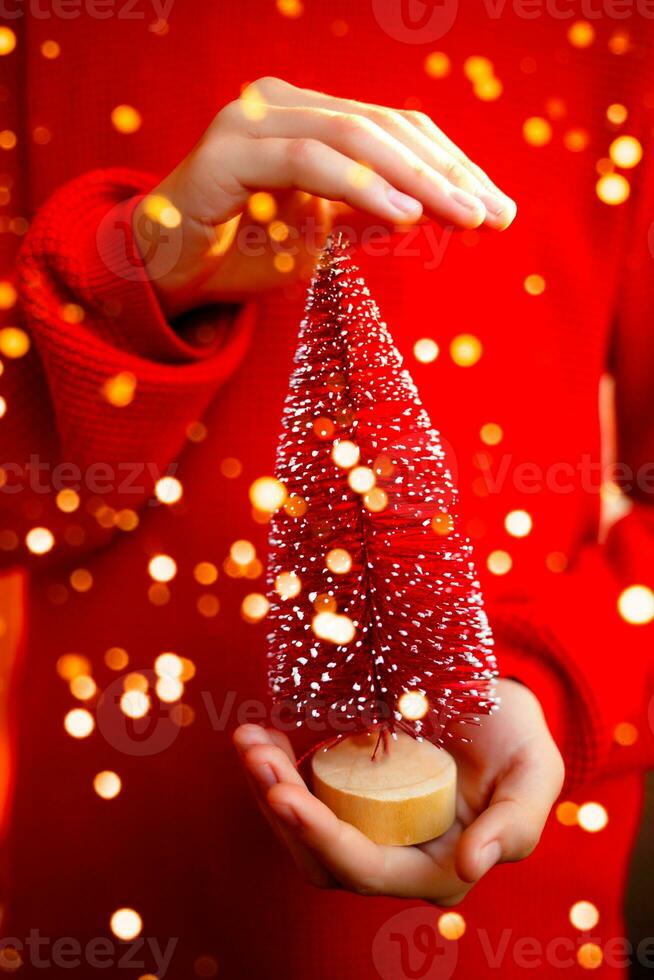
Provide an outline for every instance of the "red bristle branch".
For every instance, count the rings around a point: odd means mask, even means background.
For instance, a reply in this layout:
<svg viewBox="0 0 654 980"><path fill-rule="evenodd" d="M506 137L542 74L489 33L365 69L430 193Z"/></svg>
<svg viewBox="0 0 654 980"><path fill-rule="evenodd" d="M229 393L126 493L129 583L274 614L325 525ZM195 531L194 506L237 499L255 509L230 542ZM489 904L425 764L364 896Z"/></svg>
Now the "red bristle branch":
<svg viewBox="0 0 654 980"><path fill-rule="evenodd" d="M339 237L327 244L311 287L283 417L276 474L288 491L287 505L273 516L269 572L271 589L270 682L275 700L287 704L298 721L321 733L400 728L441 741L448 722L458 717L469 719L492 710L495 669L491 636L467 539L460 532L455 489L440 442L373 300L348 254L346 241ZM342 443L352 442L360 454L355 467L336 465L332 453L349 448Z"/></svg>

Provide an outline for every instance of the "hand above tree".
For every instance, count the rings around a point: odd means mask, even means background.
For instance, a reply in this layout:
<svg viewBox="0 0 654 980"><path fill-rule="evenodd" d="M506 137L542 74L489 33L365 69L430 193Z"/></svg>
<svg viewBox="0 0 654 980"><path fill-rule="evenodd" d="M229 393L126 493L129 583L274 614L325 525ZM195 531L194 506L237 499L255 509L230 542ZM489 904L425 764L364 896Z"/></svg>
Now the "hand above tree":
<svg viewBox="0 0 654 980"><path fill-rule="evenodd" d="M424 114L357 102L295 87L277 78L263 78L249 86L240 98L222 108L197 146L150 195L180 219L164 222L165 234L154 228L147 198L135 213L135 233L149 273L166 313L172 316L208 302L239 299L289 280L289 271L276 267L271 240L253 250L244 249L234 237L240 215L239 236L253 220L245 211L251 194L262 189L276 195L276 218L291 230L298 253L294 273L307 266L307 252L323 243L335 215L329 202L342 202L389 226L410 224L425 216L454 227L505 229L514 219L517 206ZM309 230L318 241L307 242Z"/></svg>
<svg viewBox="0 0 654 980"><path fill-rule="evenodd" d="M536 846L553 803L560 793L564 771L561 757L549 731L538 700L527 688L511 680L500 680L497 685L501 701L501 710L482 718L478 727L457 723L453 734L470 739L466 743L456 736L446 745L457 762L459 783L456 822L442 838L413 847L387 847L374 844L352 826L341 821L310 792L296 769L292 748L285 734L251 725L240 726L233 739L261 809L307 880L318 887L339 887L362 894L424 899L446 907L458 903L476 882L495 864L526 858Z"/></svg>

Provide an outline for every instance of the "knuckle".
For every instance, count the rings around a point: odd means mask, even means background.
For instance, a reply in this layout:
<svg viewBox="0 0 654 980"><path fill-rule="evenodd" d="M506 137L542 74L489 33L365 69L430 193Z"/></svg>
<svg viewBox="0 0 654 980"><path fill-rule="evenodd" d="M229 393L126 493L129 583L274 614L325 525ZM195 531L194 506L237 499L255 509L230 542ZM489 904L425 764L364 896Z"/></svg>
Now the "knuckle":
<svg viewBox="0 0 654 980"><path fill-rule="evenodd" d="M459 184L466 178L466 170L457 161L450 158L446 162L444 166L444 174L451 183Z"/></svg>
<svg viewBox="0 0 654 980"><path fill-rule="evenodd" d="M270 93L290 87L289 84L279 77L270 75L266 75L259 78L253 83L254 87L263 93Z"/></svg>
<svg viewBox="0 0 654 980"><path fill-rule="evenodd" d="M430 125L432 122L429 116L424 112L417 110L405 110L400 113L403 118L419 126L425 127Z"/></svg>
<svg viewBox="0 0 654 980"><path fill-rule="evenodd" d="M289 162L295 167L302 167L306 166L308 161L313 157L319 145L318 141L308 137L298 137L289 141L287 150Z"/></svg>
<svg viewBox="0 0 654 980"><path fill-rule="evenodd" d="M341 136L346 139L355 138L364 133L368 132L373 128L368 121L363 117L352 114L345 114L340 116L337 122L337 126Z"/></svg>
<svg viewBox="0 0 654 980"><path fill-rule="evenodd" d="M234 99L225 105L219 112L215 118L213 126L217 127L221 124L226 123L235 123L243 120L243 105L241 99Z"/></svg>

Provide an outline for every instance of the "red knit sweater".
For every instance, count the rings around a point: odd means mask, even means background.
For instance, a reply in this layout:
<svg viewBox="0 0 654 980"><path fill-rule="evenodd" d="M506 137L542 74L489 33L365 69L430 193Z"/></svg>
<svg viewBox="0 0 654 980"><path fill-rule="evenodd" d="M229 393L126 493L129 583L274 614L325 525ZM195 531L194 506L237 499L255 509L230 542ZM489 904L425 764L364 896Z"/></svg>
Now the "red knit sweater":
<svg viewBox="0 0 654 980"><path fill-rule="evenodd" d="M590 940L605 953L598 976L623 976L622 887L640 805L642 771L652 758L650 653L654 626L629 624L618 614L618 597L630 584L654 585L652 505L645 468L654 450L653 282L648 237L654 194L648 139L653 127L652 30L640 17L594 19L594 40L585 48L569 43L570 19L545 12L531 18L475 1L459 11L446 37L387 15L391 4L307 3L300 17L284 17L271 0L231 5L178 0L164 25L144 0L100 20L84 3L79 17L33 15L9 20L17 48L0 60L0 129L17 133L16 147L1 151L3 276L17 281L19 300L2 321L28 332L30 353L5 360L0 392L8 407L0 425L7 484L0 492L0 543L4 564L29 566L28 634L15 687L16 781L9 835L11 872L7 934L23 944L33 928L49 938L109 936L109 915L123 905L139 910L148 942L137 953L145 965L126 975L157 973L152 944L178 939L166 976L231 978L438 977L523 976L539 962L546 976L580 972L576 950ZM253 804L229 746L229 732L265 704L265 623L249 624L239 615L243 596L263 589L262 579L232 578L222 568L234 539L250 539L264 559L267 529L252 519L247 487L270 470L303 297L300 285L265 297L254 311L207 310L178 324L167 324L135 261L128 223L135 198L171 169L243 83L265 73L368 101L423 108L520 203L519 219L506 235L450 234L434 226L356 256L436 424L453 448L462 503L482 573L502 670L528 682L541 698L568 765L567 800L602 804L609 823L595 834L551 820L539 849L527 862L494 870L464 901L465 936L452 942L433 930L440 912L420 904L313 891L297 879ZM141 736L115 722L125 672L149 670L162 651L173 651L196 664L183 699L195 714L191 724L174 726L163 707ZM598 385L608 367L617 381L617 450L632 508L600 541ZM55 670L59 657L73 651L87 657L102 697L89 703L98 725L87 739L70 738L62 719L76 703ZM619 132L640 138L645 159L628 173L630 200L610 207L596 195L597 164ZM489 56L504 91L495 101L478 98L463 69L469 55ZM152 504L153 481L170 467L184 486L182 501L172 507ZM484 351L476 365L462 368L450 356L450 342L461 333L479 337ZM167 587L150 590L149 560L158 553L173 556L178 571ZM136 385L131 403L118 408L106 399L106 380L125 374ZM582 899L597 906L600 922L586 935L569 921L570 907ZM123 103L137 108L143 125L130 135L112 127L111 110ZM123 787L116 800L102 800L92 788L100 770L117 771ZM56 544L46 556L31 555L24 538L34 526L50 529ZM523 123L534 115L549 120L552 137L539 147L524 138ZM504 516L516 509L529 511L534 527L524 539L508 535ZM426 74L423 59L434 49L448 53L452 71L440 80ZM411 351L420 337L433 337L441 348L436 362L421 365ZM57 503L57 490L80 483L80 507L68 514ZM512 569L501 577L486 571L487 557L497 550L510 553ZM209 561L221 570L216 584L199 585L193 569ZM613 732L622 721L637 726L635 745L617 745ZM125 648L130 665L117 672L106 665L105 651ZM488 422L502 427L503 439L490 446L479 433ZM606 120L609 104L625 105L629 117L620 125ZM544 292L531 296L523 284L533 274L545 278ZM66 976L92 974L85 959ZM436 945L421 946L423 922Z"/></svg>

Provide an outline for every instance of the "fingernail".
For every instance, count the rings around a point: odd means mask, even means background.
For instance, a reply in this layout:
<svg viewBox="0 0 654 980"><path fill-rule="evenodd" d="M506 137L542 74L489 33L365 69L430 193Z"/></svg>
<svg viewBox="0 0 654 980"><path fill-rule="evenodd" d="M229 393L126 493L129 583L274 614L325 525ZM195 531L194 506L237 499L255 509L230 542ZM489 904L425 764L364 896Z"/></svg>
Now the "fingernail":
<svg viewBox="0 0 654 980"><path fill-rule="evenodd" d="M275 814L291 827L297 828L300 823L294 811L288 806L284 804L275 804L273 807Z"/></svg>
<svg viewBox="0 0 654 980"><path fill-rule="evenodd" d="M500 842L496 840L485 845L481 850L478 863L478 874L479 878L483 877L500 859L502 851Z"/></svg>
<svg viewBox="0 0 654 980"><path fill-rule="evenodd" d="M450 192L450 198L461 206L472 212L476 212L478 213L484 210L484 208L479 198L458 189L457 189Z"/></svg>
<svg viewBox="0 0 654 980"><path fill-rule="evenodd" d="M479 197L488 212L495 216L499 217L505 215L507 211L506 205L496 196L486 193L480 193Z"/></svg>
<svg viewBox="0 0 654 980"><path fill-rule="evenodd" d="M264 789L268 789L278 782L270 765L266 763L263 763L253 768L253 772L257 780Z"/></svg>
<svg viewBox="0 0 654 980"><path fill-rule="evenodd" d="M415 213L421 209L420 202L413 198L391 187L387 195L389 201L394 208L404 214Z"/></svg>

